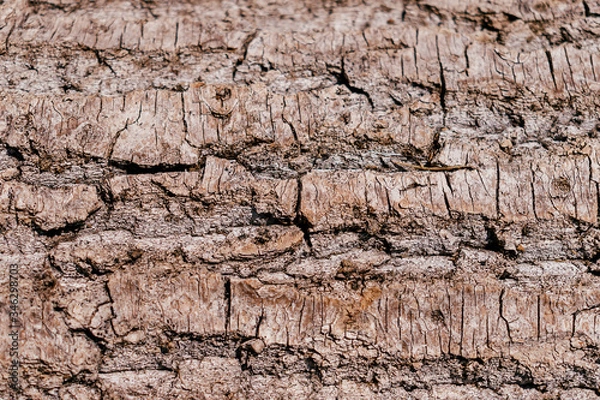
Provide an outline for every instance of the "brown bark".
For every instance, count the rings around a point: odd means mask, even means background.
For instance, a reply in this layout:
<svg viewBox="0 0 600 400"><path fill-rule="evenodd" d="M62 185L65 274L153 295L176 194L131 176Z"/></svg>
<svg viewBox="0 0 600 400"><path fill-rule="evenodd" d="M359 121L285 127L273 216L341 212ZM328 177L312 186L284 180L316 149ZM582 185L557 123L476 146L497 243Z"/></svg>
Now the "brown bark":
<svg viewBox="0 0 600 400"><path fill-rule="evenodd" d="M355 399L595 399L600 397L600 231L598 227L600 50L600 5L587 1L387 1L199 2L16 0L0 4L0 322L0 393L10 393L10 264L19 267L20 363L21 398L32 399Z"/></svg>

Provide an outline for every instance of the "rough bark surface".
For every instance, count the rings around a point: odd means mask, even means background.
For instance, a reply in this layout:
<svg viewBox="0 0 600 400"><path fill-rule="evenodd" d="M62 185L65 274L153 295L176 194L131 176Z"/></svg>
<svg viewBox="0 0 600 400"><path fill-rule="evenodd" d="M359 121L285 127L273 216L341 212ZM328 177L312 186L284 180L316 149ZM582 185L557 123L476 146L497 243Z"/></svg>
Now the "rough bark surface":
<svg viewBox="0 0 600 400"><path fill-rule="evenodd" d="M9 393L9 265L20 266L20 380L24 399L600 399L600 234L598 202L600 177L600 2L573 0L241 1L218 1L9 0L0 5L0 303L0 393Z"/></svg>

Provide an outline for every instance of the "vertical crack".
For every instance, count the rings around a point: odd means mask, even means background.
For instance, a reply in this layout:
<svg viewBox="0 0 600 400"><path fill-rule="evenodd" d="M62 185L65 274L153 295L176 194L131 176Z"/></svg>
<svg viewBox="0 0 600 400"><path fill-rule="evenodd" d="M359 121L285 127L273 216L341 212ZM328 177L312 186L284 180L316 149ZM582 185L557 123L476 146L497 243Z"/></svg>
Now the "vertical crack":
<svg viewBox="0 0 600 400"><path fill-rule="evenodd" d="M538 293L537 300L537 339L538 343L540 341L541 333L541 297Z"/></svg>
<svg viewBox="0 0 600 400"><path fill-rule="evenodd" d="M451 209L450 204L447 193L444 189L443 192L444 201L447 211L449 219L452 215L451 213Z"/></svg>
<svg viewBox="0 0 600 400"><path fill-rule="evenodd" d="M499 160L496 160L496 171L497 175L496 186L495 198L496 202L496 212L497 218L501 218L502 217L500 209L500 171Z"/></svg>
<svg viewBox="0 0 600 400"><path fill-rule="evenodd" d="M186 118L186 114L185 101L184 94L182 91L180 94L181 98L182 116L182 125L184 129L184 131L186 138L186 142L187 140L188 130L188 126Z"/></svg>
<svg viewBox="0 0 600 400"><path fill-rule="evenodd" d="M264 312L265 314L264 305L261 309L261 313L258 319L255 332L255 337L258 338L259 338L260 328L264 320Z"/></svg>
<svg viewBox="0 0 600 400"><path fill-rule="evenodd" d="M466 63L466 67L465 72L466 76L469 77L469 67L470 69L469 58L468 53L469 45L467 45L465 46L464 55Z"/></svg>
<svg viewBox="0 0 600 400"><path fill-rule="evenodd" d="M114 325L114 321L116 317L116 313L114 307L115 303L108 284L107 280L104 284L106 293L109 300L110 305L111 317L109 321L109 324L113 334L116 335L116 331Z"/></svg>
<svg viewBox="0 0 600 400"><path fill-rule="evenodd" d="M500 317L504 322L506 326L508 338L509 338L509 344L513 343L512 342L512 339L509 322L508 321L504 315L504 301L505 289L504 287L501 291L499 299L499 315Z"/></svg>
<svg viewBox="0 0 600 400"><path fill-rule="evenodd" d="M9 52L10 44L10 38L14 31L16 24L13 24L10 29L5 39L4 48L5 46L5 52L7 53Z"/></svg>
<svg viewBox="0 0 600 400"><path fill-rule="evenodd" d="M530 166L531 177L530 184L532 199L532 208L535 219L538 220L538 216L536 206L535 185L534 186L535 174L533 168L533 166Z"/></svg>
<svg viewBox="0 0 600 400"><path fill-rule="evenodd" d="M440 71L440 104L442 108L443 116L443 126L446 126L446 116L447 112L446 103L446 82L444 73L444 69L442 63L440 53L438 36L436 36L436 46L438 62L439 67Z"/></svg>
<svg viewBox="0 0 600 400"><path fill-rule="evenodd" d="M573 73L573 69L569 56L566 46L565 48L564 46L563 50L567 64L569 68L569 74L571 78L571 82L575 87L576 83Z"/></svg>
<svg viewBox="0 0 600 400"><path fill-rule="evenodd" d="M296 206L294 224L301 229L304 235L304 239L310 249L312 249L312 244L310 236L310 231L311 225L307 218L303 214L302 216L301 208L302 184L302 178L297 179L298 189L297 199Z"/></svg>
<svg viewBox="0 0 600 400"><path fill-rule="evenodd" d="M295 142L299 142L297 133L295 128L291 121L290 121L286 118L284 114L286 109L288 106L285 96L283 98L283 108L281 118L282 116L282 121L287 125L288 125L293 135Z"/></svg>
<svg viewBox="0 0 600 400"><path fill-rule="evenodd" d="M415 34L415 44L413 48L413 52L415 71L417 77L419 77L419 73L418 60L417 46L419 42L419 30L417 27Z"/></svg>
<svg viewBox="0 0 600 400"><path fill-rule="evenodd" d="M549 50L546 50L545 52L549 66L555 90L558 90L553 63L551 54Z"/></svg>
<svg viewBox="0 0 600 400"><path fill-rule="evenodd" d="M224 285L224 299L226 311L225 330L225 334L228 335L230 329L231 307L231 279L227 278Z"/></svg>

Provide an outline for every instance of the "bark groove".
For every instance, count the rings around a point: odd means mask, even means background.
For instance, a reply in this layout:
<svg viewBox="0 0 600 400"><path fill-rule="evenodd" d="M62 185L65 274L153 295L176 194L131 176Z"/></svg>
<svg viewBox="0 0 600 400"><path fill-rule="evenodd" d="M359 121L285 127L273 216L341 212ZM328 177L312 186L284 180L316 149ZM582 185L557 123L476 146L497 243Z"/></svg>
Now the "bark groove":
<svg viewBox="0 0 600 400"><path fill-rule="evenodd" d="M600 233L598 204L600 177L600 3L586 0L419 1L218 1L16 0L0 3L0 220L0 335L9 338L10 265L19 265L20 399L456 399L600 399ZM9 393L10 340L0 340L1 394Z"/></svg>

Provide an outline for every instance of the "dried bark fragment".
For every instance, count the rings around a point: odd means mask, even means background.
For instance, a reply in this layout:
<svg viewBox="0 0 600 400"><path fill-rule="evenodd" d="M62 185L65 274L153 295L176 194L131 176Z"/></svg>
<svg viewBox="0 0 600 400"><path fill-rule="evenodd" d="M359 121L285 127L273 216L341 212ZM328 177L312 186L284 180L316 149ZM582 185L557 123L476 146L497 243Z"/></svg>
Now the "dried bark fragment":
<svg viewBox="0 0 600 400"><path fill-rule="evenodd" d="M84 222L90 214L100 208L102 204L95 187L86 185L78 185L68 188L53 189L45 187L35 187L14 182L7 182L2 185L0 197L3 212L14 212L22 216L24 222L29 220L38 228L45 232L58 230Z"/></svg>

